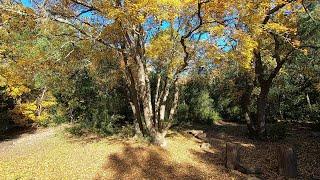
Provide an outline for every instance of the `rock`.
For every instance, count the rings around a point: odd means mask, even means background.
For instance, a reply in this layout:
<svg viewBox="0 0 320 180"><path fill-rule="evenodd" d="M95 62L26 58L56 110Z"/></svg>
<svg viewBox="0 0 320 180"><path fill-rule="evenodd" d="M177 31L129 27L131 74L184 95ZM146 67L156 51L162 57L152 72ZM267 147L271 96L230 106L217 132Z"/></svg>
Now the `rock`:
<svg viewBox="0 0 320 180"><path fill-rule="evenodd" d="M195 136L195 137L202 140L206 139L206 133L200 133Z"/></svg>
<svg viewBox="0 0 320 180"><path fill-rule="evenodd" d="M189 134L190 134L199 139L204 140L206 139L206 133L203 132L203 130L187 130L189 131L185 131Z"/></svg>
<svg viewBox="0 0 320 180"><path fill-rule="evenodd" d="M208 143L202 143L200 146L201 149L208 149L212 146Z"/></svg>
<svg viewBox="0 0 320 180"><path fill-rule="evenodd" d="M199 134L204 133L202 130L187 130L186 132L189 134L191 134L195 136Z"/></svg>
<svg viewBox="0 0 320 180"><path fill-rule="evenodd" d="M222 133L218 133L217 136L218 138L222 139L226 138L226 135L223 131Z"/></svg>
<svg viewBox="0 0 320 180"><path fill-rule="evenodd" d="M262 180L260 178L256 177L248 177L248 179L246 180Z"/></svg>

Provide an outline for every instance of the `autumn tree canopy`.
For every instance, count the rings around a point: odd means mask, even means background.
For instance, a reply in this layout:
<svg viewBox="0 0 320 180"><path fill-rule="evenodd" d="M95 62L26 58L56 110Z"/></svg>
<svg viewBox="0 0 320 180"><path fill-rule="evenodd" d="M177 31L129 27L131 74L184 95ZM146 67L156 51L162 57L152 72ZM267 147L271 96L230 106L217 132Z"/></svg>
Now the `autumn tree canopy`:
<svg viewBox="0 0 320 180"><path fill-rule="evenodd" d="M13 112L34 120L45 119L50 107L56 105L59 98L73 97L78 92L78 99L61 103L70 107L64 112L74 119L76 106L83 107L93 102L87 99L78 88L72 89L70 84L80 81L96 81L95 88L84 89L96 98L117 89L128 103L137 135L150 136L156 144L166 146L164 138L170 127L174 124L183 86L188 82L199 68L216 69L227 67L230 61L237 63L247 77L248 85L242 98L246 100L242 107L250 132L256 135L265 134L266 111L269 92L274 80L288 62L298 54L307 54L318 49L318 45L303 41L298 25L302 14L309 16L312 21L319 21L317 14L319 7L312 5L317 1L287 0L278 0L274 1L262 0L257 1L237 0L224 1L210 0L111 0L101 1L67 0L38 0L32 2L32 7L28 8L18 1L0 1L1 18L0 23L0 85L5 88L6 95L12 97L19 103ZM250 116L249 107L252 101L252 92L258 88L259 93L256 104L255 116ZM25 96L32 93L33 98ZM91 113L97 114L98 110Z"/></svg>

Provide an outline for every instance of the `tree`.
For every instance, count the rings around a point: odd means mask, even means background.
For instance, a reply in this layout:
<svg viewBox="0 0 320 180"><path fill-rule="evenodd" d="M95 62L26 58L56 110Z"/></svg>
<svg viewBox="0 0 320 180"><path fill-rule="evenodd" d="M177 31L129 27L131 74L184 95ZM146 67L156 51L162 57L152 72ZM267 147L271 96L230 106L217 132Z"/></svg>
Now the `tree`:
<svg viewBox="0 0 320 180"><path fill-rule="evenodd" d="M190 62L199 56L189 44L196 41L196 34L199 37L200 30L206 26L215 27L224 22L225 13L228 6L235 2L231 1L227 3L212 1L189 0L183 1L146 1L142 0L136 1L96 1L90 2L74 0L64 0L53 3L49 2L39 5L37 11L39 16L44 15L40 12L48 12L44 14L53 20L71 27L78 33L76 39L85 39L93 43L100 43L109 49L110 55L117 56L119 63L119 69L118 73L122 75L125 80L128 97L137 127L137 132L150 136L162 145L166 143L156 139L163 139L171 125L177 106L179 95L180 80L183 75L190 66ZM210 29L211 33L215 34L217 30L221 31L221 27ZM155 85L152 85L152 78L151 74L155 74ZM169 97L173 97L173 101L168 101Z"/></svg>
<svg viewBox="0 0 320 180"><path fill-rule="evenodd" d="M245 98L248 102L243 104L243 107L249 130L254 136L262 136L265 132L266 110L268 95L274 79L279 73L285 63L287 63L294 54L306 52L306 48L313 48L309 45L301 45L297 30L297 26L299 14L304 11L301 1L276 1L271 3L268 1L262 1L258 4L251 2L244 2L245 5L239 13L239 29L243 32L243 36L235 36L235 38L239 40L239 44L237 48L247 47L251 47L251 52L246 51L252 59L252 65L249 74L253 72L253 76L249 75L248 77L253 77L253 83L248 84L247 93L246 92L247 98ZM257 110L255 118L250 117L248 108L252 91L255 87L259 87L259 94L257 99L256 108Z"/></svg>
<svg viewBox="0 0 320 180"><path fill-rule="evenodd" d="M5 95L15 100L15 108L9 113L16 118L12 118L16 123L23 124L29 121L33 121L42 123L48 118L48 114L47 110L55 104L55 99L52 94L52 89L55 85L53 75L57 75L57 71L62 72L60 67L64 67L64 71L67 71L64 60L71 54L67 51L70 47L67 41L61 48L61 39L52 35L53 29L62 31L66 30L61 26L57 27L57 23L51 22L38 18L33 10L25 7L20 4L13 2L1 2L0 7L2 12L0 20L0 73L1 85L4 89Z"/></svg>

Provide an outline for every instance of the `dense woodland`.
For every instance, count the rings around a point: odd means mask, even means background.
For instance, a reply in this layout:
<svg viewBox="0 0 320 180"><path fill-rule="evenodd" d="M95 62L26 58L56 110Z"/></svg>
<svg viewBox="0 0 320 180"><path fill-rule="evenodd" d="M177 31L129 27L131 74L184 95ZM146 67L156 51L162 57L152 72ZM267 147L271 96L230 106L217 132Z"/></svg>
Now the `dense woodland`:
<svg viewBox="0 0 320 180"><path fill-rule="evenodd" d="M152 143L163 147L167 146L166 135L171 131L199 127L209 128L221 120L242 124L247 128L244 136L261 142L286 138L286 129L287 125L308 124L315 131L320 131L320 0L314 0L191 0L33 0L29 1L9 0L0 0L0 132L4 133L18 127L47 127L66 123L72 125L71 132L80 135L85 131L103 136L121 134L127 137L144 138Z"/></svg>

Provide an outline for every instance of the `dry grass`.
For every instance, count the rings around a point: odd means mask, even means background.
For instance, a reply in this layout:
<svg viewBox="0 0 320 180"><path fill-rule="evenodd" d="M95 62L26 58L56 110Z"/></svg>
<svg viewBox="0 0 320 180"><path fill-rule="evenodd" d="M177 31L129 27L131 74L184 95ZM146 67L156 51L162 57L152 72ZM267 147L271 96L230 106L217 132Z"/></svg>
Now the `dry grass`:
<svg viewBox="0 0 320 180"><path fill-rule="evenodd" d="M277 142L259 142L247 139L243 134L245 127L233 124L222 124L218 128L214 128L207 131L210 143L213 147L208 150L201 149L199 141L190 136L177 133L171 133L168 137L168 149L162 149L143 142L138 142L131 140L123 140L108 138L104 138L100 139L94 136L90 136L82 139L69 137L64 134L61 128L50 132L46 131L29 135L25 137L19 137L18 139L0 143L0 179L97 179L220 179L247 179L248 176L239 172L226 170L223 165L223 155L226 141L237 142L242 144L241 152L242 156L241 159L245 165L253 167L259 167L262 171L261 178L266 179L277 179L282 178L277 175L276 154L278 146L283 144L296 147L298 155L299 179L309 179L319 177L320 174L318 162L320 158L320 153L319 149L320 145L319 139L312 138L308 132L303 130L294 131L294 134L284 140Z"/></svg>
<svg viewBox="0 0 320 180"><path fill-rule="evenodd" d="M84 139L68 138L61 129L57 129L53 135L44 134L40 134L35 137L33 134L16 140L10 145L6 142L7 149L2 145L0 152L0 179L105 179L203 179L229 179L233 177L238 179L241 175L234 173L228 172L221 166L213 166L207 163L202 156L205 152L200 149L199 144L195 141L178 134L172 136L168 138L169 146L166 150L141 142L137 142L130 140L124 141L106 138L95 141L91 138ZM45 138L39 138L39 136L45 136Z"/></svg>
<svg viewBox="0 0 320 180"><path fill-rule="evenodd" d="M73 142L63 136L62 132L58 130L58 133L43 139L39 139L35 142L29 141L23 141L10 148L8 151L0 153L0 179L88 179L92 178L101 167L104 162L107 153L116 152L121 147L118 143L110 144L104 141L93 143L87 143Z"/></svg>
<svg viewBox="0 0 320 180"><path fill-rule="evenodd" d="M168 138L169 144L168 149L162 149L151 145L147 146L144 144L126 144L122 151L111 155L106 160L106 162L100 172L99 171L95 179L244 179L245 176L239 173L225 170L221 162L215 165L208 162L215 160L215 155L221 157L221 152L217 151L215 153L214 148L207 152L201 149L199 144L196 140L185 137L179 134L177 134ZM210 156L211 153L214 156Z"/></svg>

